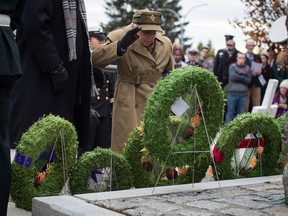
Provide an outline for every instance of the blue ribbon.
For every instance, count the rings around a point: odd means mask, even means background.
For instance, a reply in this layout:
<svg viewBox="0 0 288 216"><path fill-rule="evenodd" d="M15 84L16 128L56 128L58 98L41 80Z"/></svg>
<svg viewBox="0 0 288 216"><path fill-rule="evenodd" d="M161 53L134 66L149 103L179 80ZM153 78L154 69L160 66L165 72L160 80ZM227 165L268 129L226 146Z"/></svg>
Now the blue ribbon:
<svg viewBox="0 0 288 216"><path fill-rule="evenodd" d="M14 157L14 161L15 163L25 167L30 167L32 162L32 158L21 154L21 153L16 152L15 156Z"/></svg>
<svg viewBox="0 0 288 216"><path fill-rule="evenodd" d="M96 170L91 171L91 178L97 183L102 183L98 181L100 180L98 178L97 180L97 175L103 175L102 171L98 169L94 169Z"/></svg>
<svg viewBox="0 0 288 216"><path fill-rule="evenodd" d="M42 151L36 161L42 160L46 160L50 162L55 160L56 156L56 152L54 151L50 152L44 151Z"/></svg>

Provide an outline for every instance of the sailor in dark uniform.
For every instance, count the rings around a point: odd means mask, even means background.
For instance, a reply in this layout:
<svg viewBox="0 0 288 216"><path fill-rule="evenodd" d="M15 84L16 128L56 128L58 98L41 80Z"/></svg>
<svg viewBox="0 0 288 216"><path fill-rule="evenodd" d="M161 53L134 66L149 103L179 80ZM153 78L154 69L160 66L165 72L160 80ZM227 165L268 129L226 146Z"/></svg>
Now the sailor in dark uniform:
<svg viewBox="0 0 288 216"><path fill-rule="evenodd" d="M223 89L228 83L229 77L229 66L237 61L236 60L236 59L238 51L235 47L235 42L232 40L234 36L230 35L225 35L226 43L226 48L218 50L217 54L216 54L214 66L213 71L218 80L222 87Z"/></svg>
<svg viewBox="0 0 288 216"><path fill-rule="evenodd" d="M92 112L94 112L97 117L98 121L90 121L89 136L89 141L87 151L92 151L95 147L110 148L111 144L111 139L112 109L114 89L114 83L111 74L108 74L101 70L97 68L93 68L93 73L98 95L92 96L91 99L91 106ZM93 50L102 44L106 42L106 34L100 26L95 28L89 28L90 46L92 50Z"/></svg>
<svg viewBox="0 0 288 216"><path fill-rule="evenodd" d="M197 60L197 56L198 52L195 50L190 49L187 51L188 55L188 59L187 63L186 61L187 65L191 66L195 66L202 67L201 62L200 64Z"/></svg>

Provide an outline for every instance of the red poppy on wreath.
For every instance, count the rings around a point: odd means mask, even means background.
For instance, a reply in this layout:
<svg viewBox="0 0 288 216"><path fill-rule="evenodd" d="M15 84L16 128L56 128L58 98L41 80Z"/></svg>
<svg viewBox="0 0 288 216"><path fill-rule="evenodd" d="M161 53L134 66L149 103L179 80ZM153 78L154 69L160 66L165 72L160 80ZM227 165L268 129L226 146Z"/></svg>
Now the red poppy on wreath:
<svg viewBox="0 0 288 216"><path fill-rule="evenodd" d="M176 169L172 168L174 169L167 169L166 172L166 176L169 180L174 179L178 177L178 171L177 173Z"/></svg>

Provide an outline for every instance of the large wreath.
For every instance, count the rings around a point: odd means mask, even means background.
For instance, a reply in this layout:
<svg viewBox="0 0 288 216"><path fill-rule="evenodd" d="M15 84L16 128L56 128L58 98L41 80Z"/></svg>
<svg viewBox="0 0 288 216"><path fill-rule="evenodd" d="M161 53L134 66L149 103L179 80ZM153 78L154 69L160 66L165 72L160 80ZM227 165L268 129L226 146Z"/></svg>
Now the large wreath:
<svg viewBox="0 0 288 216"><path fill-rule="evenodd" d="M148 149L152 157L153 157L167 165L174 166L179 166L192 165L205 167L202 174L204 176L207 168L211 161L211 156L209 152L203 153L194 153L194 156L190 154L174 154L175 152L192 151L190 150L201 151L209 151L209 139L214 138L223 120L224 104L223 93L217 80L213 73L198 67L186 67L176 69L169 75L158 83L155 89L149 98L147 107L144 113L144 144ZM185 92L191 91L191 87L195 86L195 85L200 98L204 116L201 117L200 123L197 129L196 134L186 139L180 144L172 144L171 140L168 137L168 133L170 121L169 118L171 111L171 106L177 97L185 97ZM207 140L206 130L203 121L204 117L209 136Z"/></svg>
<svg viewBox="0 0 288 216"><path fill-rule="evenodd" d="M276 125L278 125L280 133L281 133L282 139L281 150L277 166L278 170L277 170L279 174L283 174L283 169L286 164L287 162L288 164L288 139L285 135L285 127L287 127L286 118L286 114L279 117L274 121Z"/></svg>
<svg viewBox="0 0 288 216"><path fill-rule="evenodd" d="M59 194L64 185L70 169L75 162L75 158L77 153L77 145L78 145L76 132L74 126L66 120L57 116L49 115L34 123L22 136L18 146L17 146L14 160L12 163L12 179L11 198L15 201L16 206L27 210L31 210L33 197L40 196L54 195Z"/></svg>
<svg viewBox="0 0 288 216"><path fill-rule="evenodd" d="M275 170L279 156L280 150L281 138L281 134L278 127L275 123L273 117L264 114L258 113L246 113L236 117L235 119L225 126L213 151L215 160L217 161L216 166L218 173L219 179L223 180L228 179L236 178L236 175L232 172L231 161L233 154L238 146L241 140L245 138L248 134L252 134L256 132L261 134L265 142L263 154L262 152L261 157L261 163L256 163L259 165L262 163L262 175L267 176L275 174ZM255 166L249 176L259 176L261 166ZM222 155L221 161L215 157L220 158L219 155Z"/></svg>
<svg viewBox="0 0 288 216"><path fill-rule="evenodd" d="M133 186L137 188L149 187L154 186L156 182L161 186L167 185L186 184L193 182L200 182L203 178L203 171L207 169L207 164L205 163L198 165L196 171L191 167L179 167L176 171L175 167L169 167L165 166L164 170L162 165L152 158L147 148L144 147L143 140L144 133L143 132L143 123L130 133L127 143L124 149L124 155L127 160L130 164L132 168ZM169 119L173 122L176 120L173 118ZM157 182L158 177L159 181Z"/></svg>
<svg viewBox="0 0 288 216"><path fill-rule="evenodd" d="M132 180L131 167L123 155L108 149L95 148L93 151L84 153L72 169L69 180L69 186L71 194L77 194L113 190L120 190L127 189L131 188L132 184Z"/></svg>
<svg viewBox="0 0 288 216"><path fill-rule="evenodd" d="M153 180L149 172L147 171L152 169L152 167L145 169L144 168L142 164L141 159L144 155L143 156L143 151L144 145L142 139L143 141L143 125L140 125L140 126L134 129L130 134L128 138L127 144L125 146L124 151L124 155L127 160L130 164L132 169L133 181L133 186L137 188L149 187L153 185ZM151 161L146 161L147 165L151 165Z"/></svg>
<svg viewBox="0 0 288 216"><path fill-rule="evenodd" d="M284 137L285 136L284 133L284 128L286 120L286 115L283 115L279 117L274 120L275 124L278 125L280 131L282 136Z"/></svg>

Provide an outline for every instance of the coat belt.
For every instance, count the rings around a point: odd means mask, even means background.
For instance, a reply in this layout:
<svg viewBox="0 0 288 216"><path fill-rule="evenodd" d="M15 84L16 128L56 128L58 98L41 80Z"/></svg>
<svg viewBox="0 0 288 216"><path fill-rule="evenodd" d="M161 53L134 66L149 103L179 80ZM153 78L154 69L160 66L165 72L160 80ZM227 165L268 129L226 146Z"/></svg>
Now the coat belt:
<svg viewBox="0 0 288 216"><path fill-rule="evenodd" d="M11 20L9 15L4 14L0 14L0 26L7 26L5 27L10 26L10 22Z"/></svg>
<svg viewBox="0 0 288 216"><path fill-rule="evenodd" d="M134 75L131 77L126 77L122 76L119 74L117 78L118 81L123 82L127 82L136 85L151 83L156 83L161 77L161 75Z"/></svg>

